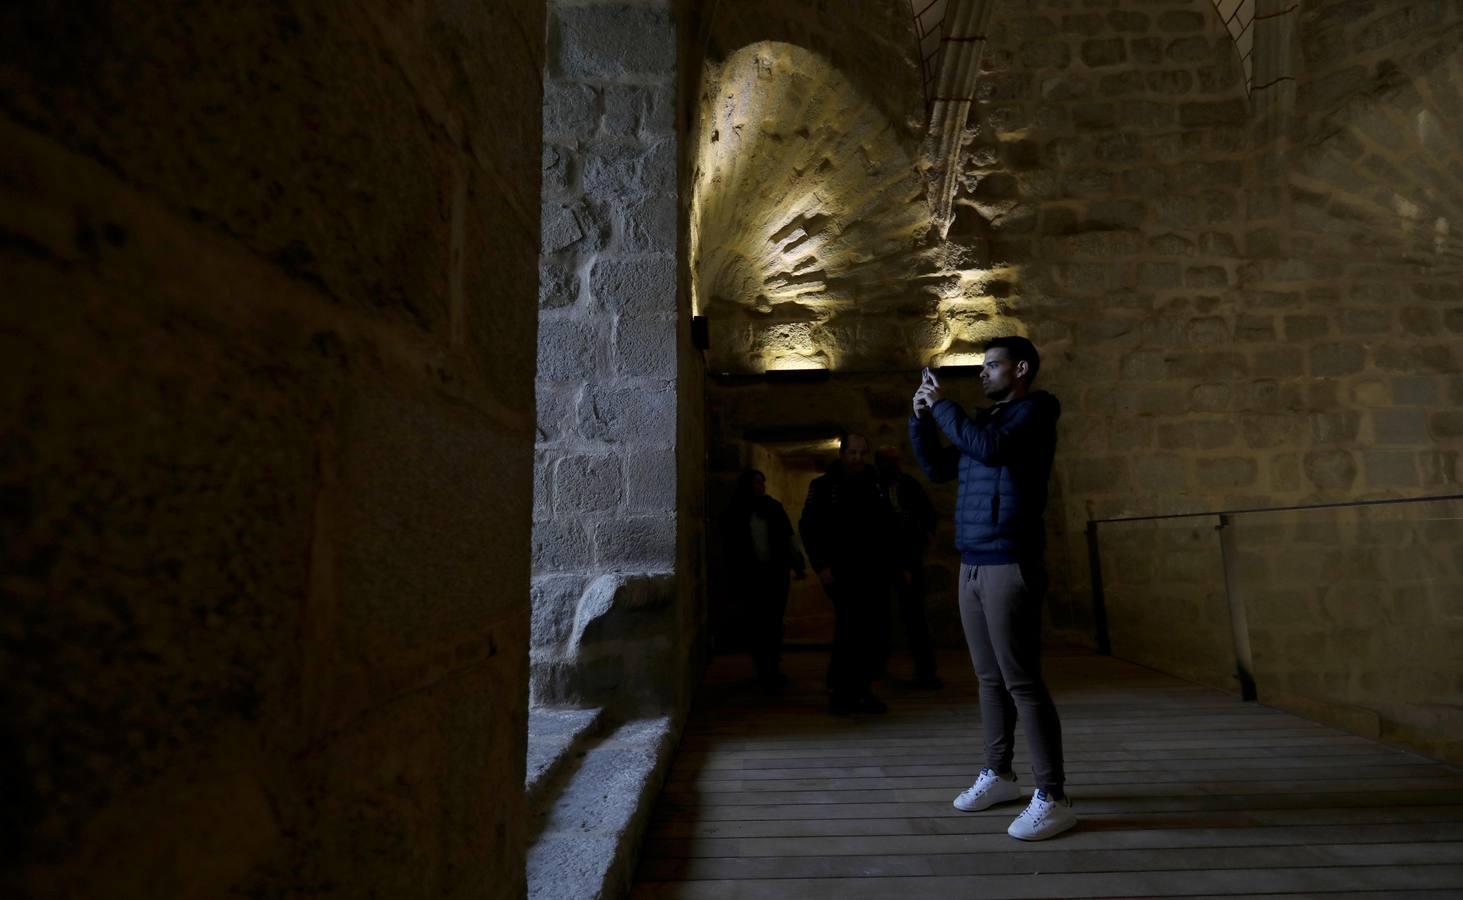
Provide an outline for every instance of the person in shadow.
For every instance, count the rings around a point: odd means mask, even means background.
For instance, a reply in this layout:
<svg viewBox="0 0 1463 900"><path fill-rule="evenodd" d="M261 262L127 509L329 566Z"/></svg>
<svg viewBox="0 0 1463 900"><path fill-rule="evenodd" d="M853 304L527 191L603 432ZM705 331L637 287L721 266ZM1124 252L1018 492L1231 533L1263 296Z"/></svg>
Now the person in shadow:
<svg viewBox="0 0 1463 900"><path fill-rule="evenodd" d="M925 615L925 554L935 533L937 514L927 494L915 478L901 471L899 450L891 446L882 446L875 452L875 465L881 487L895 514L897 536L892 548L893 587L914 667L914 686L924 689L938 689L944 685L937 675L936 659Z"/></svg>
<svg viewBox="0 0 1463 900"><path fill-rule="evenodd" d="M828 671L829 705L831 713L886 712L887 706L870 692L870 685L879 661L882 628L887 614L890 580L890 548L895 539L893 513L868 462L869 442L862 434L848 434L840 441L840 457L827 472L812 482L798 526L813 567L835 607L835 637Z"/></svg>
<svg viewBox="0 0 1463 900"><path fill-rule="evenodd" d="M799 579L805 576L804 555L782 504L766 493L766 479L762 472L749 468L739 475L731 502L722 515L721 530L732 592L739 602L747 645L755 665L759 682L765 689L774 690L785 685L787 680L780 667L784 616L788 599L791 572Z"/></svg>

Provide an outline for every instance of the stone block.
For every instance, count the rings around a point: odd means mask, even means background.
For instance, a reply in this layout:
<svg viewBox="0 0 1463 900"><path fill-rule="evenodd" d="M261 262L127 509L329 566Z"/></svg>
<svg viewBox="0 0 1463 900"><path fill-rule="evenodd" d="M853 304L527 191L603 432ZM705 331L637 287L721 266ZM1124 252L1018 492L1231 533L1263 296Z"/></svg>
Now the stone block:
<svg viewBox="0 0 1463 900"><path fill-rule="evenodd" d="M543 114L545 139L586 140L595 133L598 117L598 91L587 85L547 79L544 85Z"/></svg>
<svg viewBox="0 0 1463 900"><path fill-rule="evenodd" d="M637 142L603 140L590 146L583 154L583 186L587 195L598 202L614 205L640 199L648 192L641 169L647 150Z"/></svg>
<svg viewBox="0 0 1463 900"><path fill-rule="evenodd" d="M1193 241L1183 236L1169 233L1155 236L1149 239L1149 249L1156 254L1171 256L1178 256L1193 255L1196 251L1196 246Z"/></svg>
<svg viewBox="0 0 1463 900"><path fill-rule="evenodd" d="M1316 414L1310 416L1312 441L1317 444L1347 443L1357 439L1360 426L1360 415L1354 411L1343 410Z"/></svg>
<svg viewBox="0 0 1463 900"><path fill-rule="evenodd" d="M1300 445L1304 430L1304 420L1294 415L1251 415L1242 416L1241 424L1246 446L1255 449L1270 449L1282 447L1292 447Z"/></svg>
<svg viewBox="0 0 1463 900"><path fill-rule="evenodd" d="M1347 308L1342 310L1341 319L1341 330L1344 335L1358 335L1389 334L1392 330L1392 314L1390 309L1382 308Z"/></svg>
<svg viewBox="0 0 1463 900"><path fill-rule="evenodd" d="M628 75L674 75L676 61L675 28L668 9L635 4L609 4L581 7L560 7L555 10L550 44L552 57L558 73L571 78L617 78Z"/></svg>
<svg viewBox="0 0 1463 900"><path fill-rule="evenodd" d="M1101 31L1104 26L1103 16L1099 13L1076 13L1064 15L1061 21L1061 31L1065 34L1087 36Z"/></svg>
<svg viewBox="0 0 1463 900"><path fill-rule="evenodd" d="M534 498L533 521L546 521L553 518L552 503L552 464L553 454L541 450L535 452L534 483Z"/></svg>
<svg viewBox="0 0 1463 900"><path fill-rule="evenodd" d="M1156 454L1134 458L1133 463L1134 481L1137 486L1144 490L1164 494L1174 494L1186 492L1189 488L1189 466L1185 458L1175 454Z"/></svg>
<svg viewBox="0 0 1463 900"><path fill-rule="evenodd" d="M676 375L677 351L677 319L673 316L622 316L617 317L613 332L613 357L616 374L626 376L649 376L672 378Z"/></svg>
<svg viewBox="0 0 1463 900"><path fill-rule="evenodd" d="M573 435L574 415L577 408L581 385L539 381L535 389L537 434L537 442L540 446L557 444Z"/></svg>
<svg viewBox="0 0 1463 900"><path fill-rule="evenodd" d="M674 195L655 195L625 203L618 211L619 229L622 240L621 249L632 253L647 252L674 252L677 248L676 228L677 222L677 210Z"/></svg>
<svg viewBox="0 0 1463 900"><path fill-rule="evenodd" d="M601 123L604 132L611 135L622 136L631 136L639 132L642 122L647 116L651 103L651 88L639 85L611 85L604 88L604 111Z"/></svg>
<svg viewBox="0 0 1463 900"><path fill-rule="evenodd" d="M1329 333L1330 326L1328 317L1321 315L1288 315L1283 318L1285 335L1287 341L1300 341L1325 336Z"/></svg>
<svg viewBox="0 0 1463 900"><path fill-rule="evenodd" d="M1126 44L1122 38L1100 38L1083 40L1080 49L1080 56L1084 64L1090 68L1095 68L1121 64L1127 60Z"/></svg>
<svg viewBox="0 0 1463 900"><path fill-rule="evenodd" d="M1137 283L1139 287L1153 289L1176 288L1182 286L1183 270L1179 264L1170 262L1142 262L1137 265Z"/></svg>
<svg viewBox="0 0 1463 900"><path fill-rule="evenodd" d="M1431 450L1418 453L1418 465L1421 472L1423 485L1431 487L1452 486L1459 484L1457 466L1458 452Z"/></svg>
<svg viewBox="0 0 1463 900"><path fill-rule="evenodd" d="M625 507L629 512L659 512L668 513L676 508L677 480L669 475L676 472L676 452L670 449L652 450L639 449L627 455L624 461L626 478Z"/></svg>
<svg viewBox="0 0 1463 900"><path fill-rule="evenodd" d="M637 448L663 448L675 446L677 411L675 394L672 382L652 382L644 385L626 386L609 384L588 386L579 397L577 414L578 432L589 440L628 444Z"/></svg>
<svg viewBox="0 0 1463 900"><path fill-rule="evenodd" d="M563 382L583 382L604 371L607 365L605 358L602 322L566 315L547 315L542 318L539 326L537 376L540 381Z"/></svg>
<svg viewBox="0 0 1463 900"><path fill-rule="evenodd" d="M1168 363L1166 355L1160 351L1150 350L1134 351L1123 357L1119 368L1122 379L1143 381L1160 380L1168 377Z"/></svg>
<svg viewBox="0 0 1463 900"><path fill-rule="evenodd" d="M1357 478L1357 465L1352 453L1342 450L1316 450L1305 453L1303 467L1306 477L1316 488L1324 490L1343 490L1351 488Z"/></svg>
<svg viewBox="0 0 1463 900"><path fill-rule="evenodd" d="M1198 412L1221 412L1226 410L1230 407L1232 399L1232 390L1230 385L1225 383L1208 383L1195 386L1189 392L1189 405L1192 410Z"/></svg>
<svg viewBox="0 0 1463 900"><path fill-rule="evenodd" d="M1172 127L1176 117L1174 108L1170 103L1158 101L1134 100L1121 104L1118 111L1119 122L1123 127L1153 129Z"/></svg>
<svg viewBox="0 0 1463 900"><path fill-rule="evenodd" d="M662 255L645 255L630 257L602 257L596 260L590 273L590 292L595 304L600 308L621 314L643 317L676 313L677 305L675 257Z"/></svg>
<svg viewBox="0 0 1463 900"><path fill-rule="evenodd" d="M1210 346L1226 344L1231 340L1230 326L1224 318L1217 316L1202 316L1189 320L1185 326L1185 335L1188 343L1201 346L1205 345Z"/></svg>
<svg viewBox="0 0 1463 900"><path fill-rule="evenodd" d="M1234 334L1235 340L1242 342L1259 342L1270 343L1274 341L1276 336L1275 319L1270 316L1242 315L1236 319Z"/></svg>
<svg viewBox="0 0 1463 900"><path fill-rule="evenodd" d="M1130 484L1129 461L1123 457L1096 457L1069 461L1065 466L1068 474L1067 491L1077 493L1104 493L1129 490Z"/></svg>
<svg viewBox="0 0 1463 900"><path fill-rule="evenodd" d="M1149 29L1151 20L1147 14L1141 12L1129 10L1114 10L1107 13L1105 17L1109 28L1114 31L1143 33Z"/></svg>
<svg viewBox="0 0 1463 900"><path fill-rule="evenodd" d="M1375 488L1402 488L1419 486L1420 481L1414 453L1397 451L1368 451L1363 452L1363 462L1367 486Z"/></svg>
<svg viewBox="0 0 1463 900"><path fill-rule="evenodd" d="M1133 61L1138 65L1149 66L1158 65L1163 59L1165 49L1163 39L1155 37L1131 38L1128 44Z"/></svg>
<svg viewBox="0 0 1463 900"><path fill-rule="evenodd" d="M1168 33L1193 32L1202 32L1206 27L1208 14L1192 10L1168 10L1159 14L1156 24L1158 31Z"/></svg>
<svg viewBox="0 0 1463 900"><path fill-rule="evenodd" d="M542 193L547 197L561 199L567 197L574 180L574 153L567 148L545 143L542 152Z"/></svg>
<svg viewBox="0 0 1463 900"><path fill-rule="evenodd" d="M1143 415L1179 415L1188 411L1187 399L1182 388L1167 386L1148 387L1140 389L1137 396L1137 411Z"/></svg>
<svg viewBox="0 0 1463 900"><path fill-rule="evenodd" d="M553 254L570 248L583 253L594 253L600 251L608 244L610 231L607 217L595 206L582 200L573 204L546 203L541 210L541 247L544 254Z"/></svg>
<svg viewBox="0 0 1463 900"><path fill-rule="evenodd" d="M1069 108L1072 125L1078 129L1095 130L1109 129L1115 125L1117 120L1117 113L1113 104L1105 102L1083 102L1072 104Z"/></svg>
<svg viewBox="0 0 1463 900"><path fill-rule="evenodd" d="M616 509L620 502L624 491L624 473L620 457L612 454L566 455L554 462L554 510L556 519L580 518L586 514Z"/></svg>
<svg viewBox="0 0 1463 900"><path fill-rule="evenodd" d="M1429 431L1426 411L1419 409L1379 409L1371 412L1373 428L1373 440L1378 444L1401 444L1412 445L1429 443Z"/></svg>
<svg viewBox="0 0 1463 900"><path fill-rule="evenodd" d="M539 305L541 310L556 309L572 305L577 301L580 287L580 280L577 274L568 263L544 255L540 260Z"/></svg>
<svg viewBox="0 0 1463 900"><path fill-rule="evenodd" d="M531 595L532 611L531 646L536 651L563 647L573 631L576 610L581 596L588 583L588 578L581 575L539 575L532 579Z"/></svg>
<svg viewBox="0 0 1463 900"><path fill-rule="evenodd" d="M532 539L532 559L535 570L540 573L587 571L592 566L593 552L588 537L582 525L576 520L553 520L534 523Z"/></svg>
<svg viewBox="0 0 1463 900"><path fill-rule="evenodd" d="M1225 100L1223 101L1188 102L1179 106L1179 123L1186 128L1194 128L1219 125L1242 125L1247 123L1249 114L1244 100Z"/></svg>
<svg viewBox="0 0 1463 900"><path fill-rule="evenodd" d="M1433 405L1440 401L1440 391L1438 391L1438 379L1423 375L1410 375L1391 379L1391 401L1410 407Z"/></svg>
<svg viewBox="0 0 1463 900"><path fill-rule="evenodd" d="M595 557L599 565L621 570L628 568L659 570L671 570L676 563L675 518L669 514L652 516L624 517L596 523L594 527Z"/></svg>
<svg viewBox="0 0 1463 900"><path fill-rule="evenodd" d="M1463 411L1454 409L1434 412L1428 415L1428 431L1434 437L1440 439L1454 439L1463 437Z"/></svg>
<svg viewBox="0 0 1463 900"><path fill-rule="evenodd" d="M1176 95L1188 93L1193 86L1193 77L1187 70L1176 69L1174 70L1148 71L1144 73L1144 85L1147 91L1152 93Z"/></svg>
<svg viewBox="0 0 1463 900"><path fill-rule="evenodd" d="M1295 350L1290 348L1257 350L1253 355L1252 372L1255 376L1270 377L1292 377L1304 374L1305 358Z"/></svg>
<svg viewBox="0 0 1463 900"><path fill-rule="evenodd" d="M1176 354L1169 359L1169 370L1171 375L1178 377L1198 378L1235 377L1249 374L1247 358L1241 353L1212 351Z"/></svg>
<svg viewBox="0 0 1463 900"><path fill-rule="evenodd" d="M1114 229L1130 229L1138 227L1144 219L1146 208L1142 201L1126 199L1105 199L1092 202L1087 209L1086 221L1090 226ZM1139 252L1138 239L1135 234L1129 252Z"/></svg>
<svg viewBox="0 0 1463 900"><path fill-rule="evenodd" d="M1208 38L1197 36L1179 38L1169 41L1165 49L1165 56L1169 61L1177 63L1189 63L1202 62L1212 58L1214 51L1213 46Z"/></svg>
<svg viewBox="0 0 1463 900"><path fill-rule="evenodd" d="M1361 344L1331 343L1312 346L1309 352L1310 374L1316 377L1332 377L1358 374L1365 368L1367 360L1367 347Z"/></svg>
<svg viewBox="0 0 1463 900"><path fill-rule="evenodd" d="M1294 492L1302 489L1300 456L1295 453L1280 453L1270 457L1268 462L1269 478L1269 485L1272 491L1281 492Z"/></svg>

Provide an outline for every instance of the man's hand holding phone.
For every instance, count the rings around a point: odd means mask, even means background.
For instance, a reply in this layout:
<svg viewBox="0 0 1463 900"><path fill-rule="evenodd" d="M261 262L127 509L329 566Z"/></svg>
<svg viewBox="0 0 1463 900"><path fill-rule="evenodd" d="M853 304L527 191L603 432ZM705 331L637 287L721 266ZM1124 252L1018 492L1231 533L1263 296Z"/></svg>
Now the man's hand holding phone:
<svg viewBox="0 0 1463 900"><path fill-rule="evenodd" d="M927 366L922 372L922 381L913 398L913 407L916 417L928 414L935 404L939 402L942 397L939 380Z"/></svg>

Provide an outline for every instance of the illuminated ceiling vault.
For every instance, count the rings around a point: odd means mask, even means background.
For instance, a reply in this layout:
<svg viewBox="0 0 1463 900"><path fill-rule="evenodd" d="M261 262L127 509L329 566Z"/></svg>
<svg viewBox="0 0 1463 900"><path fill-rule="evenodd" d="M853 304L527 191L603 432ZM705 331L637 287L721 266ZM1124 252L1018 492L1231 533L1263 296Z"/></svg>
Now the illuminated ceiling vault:
<svg viewBox="0 0 1463 900"><path fill-rule="evenodd" d="M697 310L714 321L712 367L723 370L850 367L870 364L940 344L944 325L928 282L935 269L925 248L930 219L916 162L918 136L903 135L821 56L788 43L762 42L742 48L708 70L703 91L692 212L693 289ZM876 326L865 313L876 310L884 317Z"/></svg>

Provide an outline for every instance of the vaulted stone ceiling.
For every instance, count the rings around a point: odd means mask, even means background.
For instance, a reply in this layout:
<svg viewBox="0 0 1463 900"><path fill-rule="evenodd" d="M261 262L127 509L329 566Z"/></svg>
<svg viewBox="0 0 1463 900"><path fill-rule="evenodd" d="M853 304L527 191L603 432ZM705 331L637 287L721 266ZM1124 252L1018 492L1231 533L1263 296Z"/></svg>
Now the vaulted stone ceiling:
<svg viewBox="0 0 1463 900"><path fill-rule="evenodd" d="M902 309L910 314L909 329L929 328L932 297L919 289L919 275L930 268L921 251L930 220L916 163L917 142L882 115L850 81L818 54L786 43L763 42L738 50L716 69L704 93L693 213L692 250L697 307L717 324L712 365L738 368L737 360L768 368L826 368L858 366L900 350L916 336L887 328L867 329L862 311Z"/></svg>

